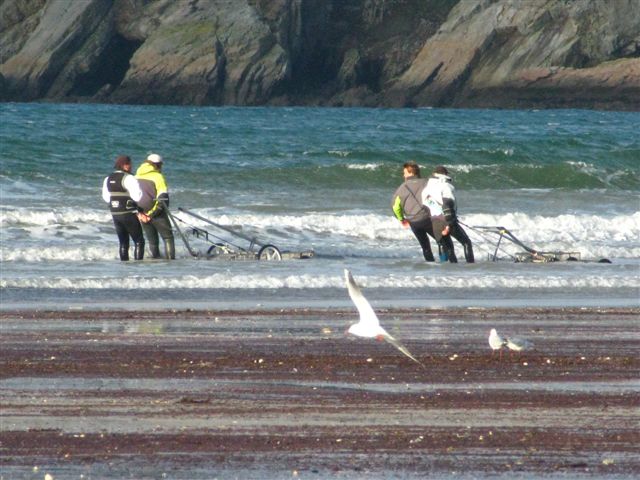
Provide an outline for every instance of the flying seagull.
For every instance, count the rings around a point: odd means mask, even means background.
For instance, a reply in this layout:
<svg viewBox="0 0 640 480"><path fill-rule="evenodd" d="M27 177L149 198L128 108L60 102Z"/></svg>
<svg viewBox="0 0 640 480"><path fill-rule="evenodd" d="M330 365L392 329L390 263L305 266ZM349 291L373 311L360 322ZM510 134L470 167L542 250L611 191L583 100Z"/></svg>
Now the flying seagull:
<svg viewBox="0 0 640 480"><path fill-rule="evenodd" d="M507 339L500 336L497 332L495 328L492 328L488 339L489 345L492 350L492 354L495 354L495 351L498 350L501 358L502 356L502 352L503 348L507 346Z"/></svg>
<svg viewBox="0 0 640 480"><path fill-rule="evenodd" d="M356 283L350 271L346 268L344 271L347 288L351 299L359 312L360 318L359 322L350 326L347 333L366 338L375 338L379 340L385 340L397 348L401 352L408 357L425 368L424 364L416 358L397 340L385 331L380 325L379 320L375 312L363 294L360 288Z"/></svg>

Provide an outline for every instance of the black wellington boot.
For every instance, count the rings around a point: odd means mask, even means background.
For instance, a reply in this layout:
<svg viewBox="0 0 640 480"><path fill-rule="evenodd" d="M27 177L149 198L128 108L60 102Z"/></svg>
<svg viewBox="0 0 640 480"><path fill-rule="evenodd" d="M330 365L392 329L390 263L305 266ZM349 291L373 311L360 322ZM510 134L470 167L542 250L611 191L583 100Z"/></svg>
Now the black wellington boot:
<svg viewBox="0 0 640 480"><path fill-rule="evenodd" d="M144 256L145 242L141 242L139 243L134 244L134 256L135 260L143 260Z"/></svg>
<svg viewBox="0 0 640 480"><path fill-rule="evenodd" d="M474 257L474 255L471 243L466 243L462 246L464 247L464 252L465 258L467 263L473 263L475 262Z"/></svg>
<svg viewBox="0 0 640 480"><path fill-rule="evenodd" d="M159 245L157 244L150 244L149 247L150 253L152 258L156 259L160 258L159 247Z"/></svg>
<svg viewBox="0 0 640 480"><path fill-rule="evenodd" d="M174 239L172 238L166 238L168 239L163 239L164 241L165 253L165 258L168 259L175 259L175 248Z"/></svg>

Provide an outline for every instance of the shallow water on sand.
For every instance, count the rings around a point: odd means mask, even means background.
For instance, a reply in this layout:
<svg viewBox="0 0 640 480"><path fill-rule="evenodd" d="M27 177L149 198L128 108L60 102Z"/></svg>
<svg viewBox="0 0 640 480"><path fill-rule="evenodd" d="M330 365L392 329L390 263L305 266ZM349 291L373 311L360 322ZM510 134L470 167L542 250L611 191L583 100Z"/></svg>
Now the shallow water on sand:
<svg viewBox="0 0 640 480"><path fill-rule="evenodd" d="M8 478L41 478L47 473L57 478L291 478L403 479L426 478L633 478L640 467L637 440L640 334L637 329L638 309L429 309L379 310L381 322L425 364L425 370L407 359L389 344L344 336L344 329L358 317L352 309L256 311L131 310L93 311L74 310L2 312L0 344L2 421L0 427L4 447L2 475ZM486 339L491 326L503 334L524 336L536 346L521 355L492 355Z"/></svg>

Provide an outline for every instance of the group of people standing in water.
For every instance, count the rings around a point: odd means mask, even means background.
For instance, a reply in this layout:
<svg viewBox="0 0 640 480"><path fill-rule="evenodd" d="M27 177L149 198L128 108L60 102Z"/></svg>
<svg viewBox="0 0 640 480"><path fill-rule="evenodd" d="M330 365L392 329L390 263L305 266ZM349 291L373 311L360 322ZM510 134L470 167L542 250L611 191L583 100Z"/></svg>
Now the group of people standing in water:
<svg viewBox="0 0 640 480"><path fill-rule="evenodd" d="M119 243L119 256L122 261L129 260L130 237L134 243L134 258L141 261L144 257L146 238L152 258L160 258L159 238L163 238L165 259L175 259L175 243L168 211L169 199L167 184L162 172L163 160L159 154L151 153L133 175L131 157L118 155L112 173L103 180L102 197L109 205ZM393 194L392 211L405 228L410 228L421 246L424 258L428 262L435 261L429 237L434 238L438 245L440 260L458 263L451 237L462 244L467 263L474 263L472 243L457 220L455 190L447 169L442 166L436 167L428 179L421 178L419 165L413 161L403 164L404 181Z"/></svg>
<svg viewBox="0 0 640 480"><path fill-rule="evenodd" d="M134 243L134 258L141 261L144 257L145 243L146 238L152 258L161 258L159 246L159 238L163 238L165 259L175 259L175 243L168 212L169 198L167 183L162 173L163 159L159 154L151 153L136 171L135 176L131 173L133 167L131 157L122 155L116 158L113 172L103 180L102 197L109 205L119 243L119 256L122 261L129 261L130 237Z"/></svg>
<svg viewBox="0 0 640 480"><path fill-rule="evenodd" d="M459 224L456 212L457 208L455 196L455 190L447 169L443 166L436 167L428 179L421 178L419 166L414 162L408 162L403 165L404 182L398 187L393 196L392 203L392 209L396 217L405 228L410 228L421 246L424 258L428 262L435 261L430 242L429 236L435 239L438 245L440 260L457 263L452 237L462 244L467 263L474 263L472 244L464 229Z"/></svg>

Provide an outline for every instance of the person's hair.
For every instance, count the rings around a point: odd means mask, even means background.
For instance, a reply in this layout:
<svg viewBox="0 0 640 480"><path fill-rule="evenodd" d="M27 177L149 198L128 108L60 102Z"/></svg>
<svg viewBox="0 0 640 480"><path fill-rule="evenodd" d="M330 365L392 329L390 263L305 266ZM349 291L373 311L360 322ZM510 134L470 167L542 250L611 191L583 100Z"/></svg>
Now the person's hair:
<svg viewBox="0 0 640 480"><path fill-rule="evenodd" d="M130 165L132 162L130 156L121 155L116 158L116 160L114 166L115 170L123 170L126 165Z"/></svg>
<svg viewBox="0 0 640 480"><path fill-rule="evenodd" d="M449 173L446 167L442 166L437 166L433 171L434 174L438 174L449 175Z"/></svg>
<svg viewBox="0 0 640 480"><path fill-rule="evenodd" d="M404 162L403 169L405 169L410 173L415 176L420 177L420 168L418 164L414 161L409 161L405 163Z"/></svg>

